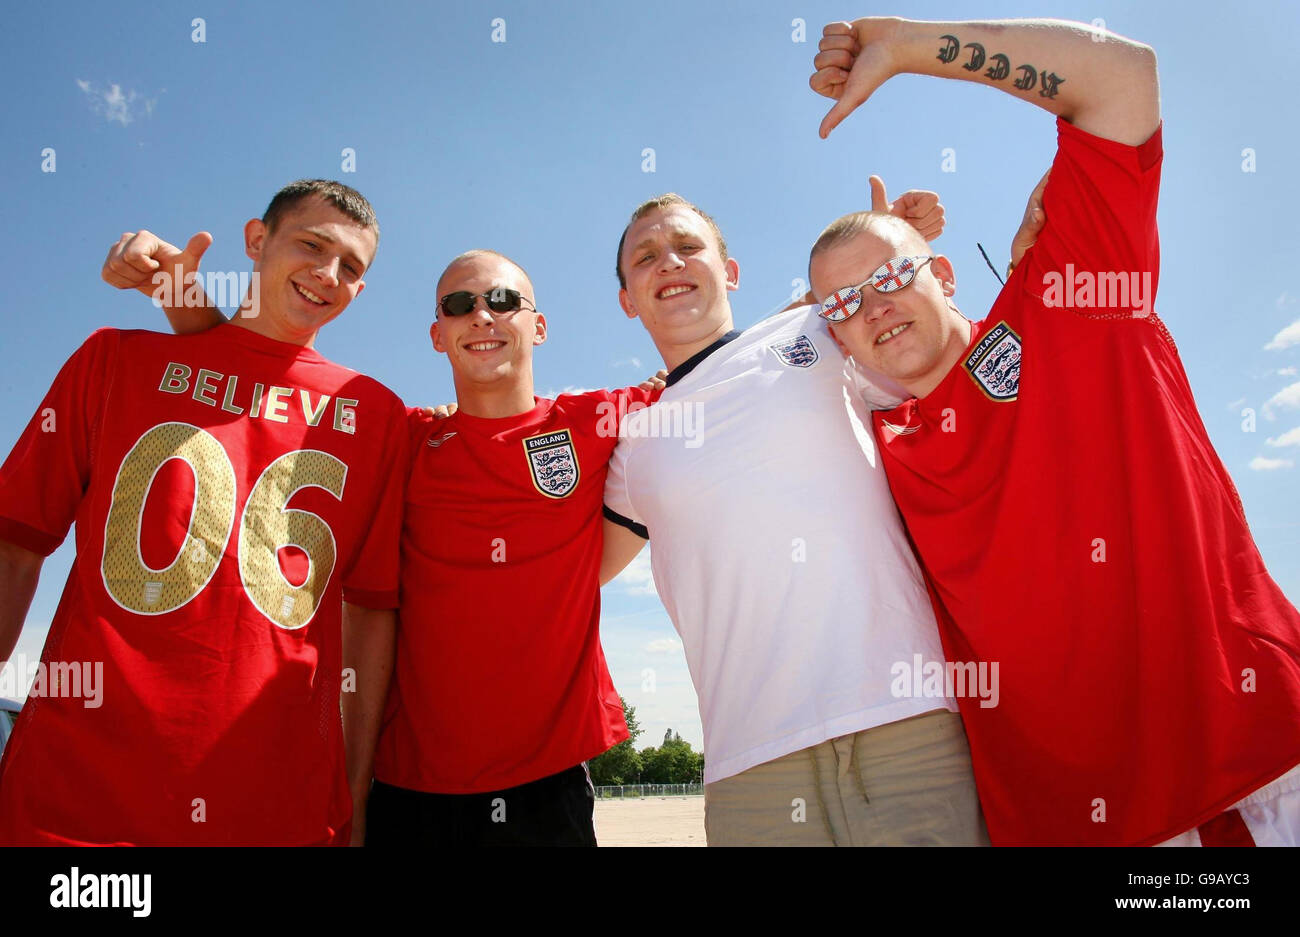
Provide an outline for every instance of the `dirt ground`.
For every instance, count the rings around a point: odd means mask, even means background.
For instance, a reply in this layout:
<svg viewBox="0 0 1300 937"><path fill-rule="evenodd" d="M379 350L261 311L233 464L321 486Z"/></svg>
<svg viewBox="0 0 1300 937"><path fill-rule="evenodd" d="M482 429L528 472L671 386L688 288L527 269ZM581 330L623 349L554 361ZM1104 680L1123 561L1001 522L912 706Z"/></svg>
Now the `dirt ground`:
<svg viewBox="0 0 1300 937"><path fill-rule="evenodd" d="M704 797L699 795L680 797L649 797L642 799L598 799L595 806L594 821L598 845L603 846L705 846L704 817Z"/></svg>

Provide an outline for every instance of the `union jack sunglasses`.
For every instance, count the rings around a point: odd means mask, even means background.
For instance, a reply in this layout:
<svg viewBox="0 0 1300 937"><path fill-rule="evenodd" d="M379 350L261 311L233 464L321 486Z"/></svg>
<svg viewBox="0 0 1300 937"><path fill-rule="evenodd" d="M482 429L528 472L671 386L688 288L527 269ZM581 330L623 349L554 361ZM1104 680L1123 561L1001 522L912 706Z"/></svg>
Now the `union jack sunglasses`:
<svg viewBox="0 0 1300 937"><path fill-rule="evenodd" d="M863 282L855 286L841 288L836 290L820 304L819 315L828 321L836 323L844 321L858 311L862 302L862 287L869 285L878 293L891 293L902 289L911 283L917 273L934 256L922 255L894 257L878 268Z"/></svg>

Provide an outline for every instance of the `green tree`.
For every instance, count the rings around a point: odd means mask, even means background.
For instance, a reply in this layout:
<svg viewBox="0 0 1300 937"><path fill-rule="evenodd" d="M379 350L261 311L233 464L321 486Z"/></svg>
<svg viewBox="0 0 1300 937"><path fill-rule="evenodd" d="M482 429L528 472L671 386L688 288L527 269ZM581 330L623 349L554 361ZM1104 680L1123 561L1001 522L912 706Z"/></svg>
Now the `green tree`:
<svg viewBox="0 0 1300 937"><path fill-rule="evenodd" d="M635 741L643 733L635 716L635 708L628 705L625 699L620 696L630 737L590 761L588 765L593 784L597 786L607 786L639 783L642 771L641 757L634 748Z"/></svg>
<svg viewBox="0 0 1300 937"><path fill-rule="evenodd" d="M691 745L670 729L665 735L664 743L660 748L644 748L640 754L642 766L641 779L644 784L685 784L700 781L703 769L703 755L693 751Z"/></svg>

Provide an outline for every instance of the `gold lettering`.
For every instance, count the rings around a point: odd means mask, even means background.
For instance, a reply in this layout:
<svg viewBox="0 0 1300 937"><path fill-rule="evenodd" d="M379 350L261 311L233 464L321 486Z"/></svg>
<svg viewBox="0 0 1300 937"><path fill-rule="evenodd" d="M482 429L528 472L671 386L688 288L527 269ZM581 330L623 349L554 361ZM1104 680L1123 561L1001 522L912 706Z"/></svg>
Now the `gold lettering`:
<svg viewBox="0 0 1300 937"><path fill-rule="evenodd" d="M176 394L180 394L188 391L191 370L187 365L169 362L162 381L159 387L160 391Z"/></svg>
<svg viewBox="0 0 1300 937"><path fill-rule="evenodd" d="M219 379L225 375L205 368L200 368L197 375L192 396L194 400L216 407L217 402L215 397L210 398L207 394L215 394L217 387L212 378Z"/></svg>
<svg viewBox="0 0 1300 937"><path fill-rule="evenodd" d="M292 396L292 388L277 386L272 386L267 393L265 414L264 418L273 422L288 423L286 398Z"/></svg>
<svg viewBox="0 0 1300 937"><path fill-rule="evenodd" d="M232 374L229 378L221 407L221 409L234 414L241 414L245 411L233 403L238 377Z"/></svg>
<svg viewBox="0 0 1300 937"><path fill-rule="evenodd" d="M299 391L304 414L307 420L308 425L314 427L318 425L329 400L329 395L322 394L316 406L312 407L310 401L310 393L304 389Z"/></svg>
<svg viewBox="0 0 1300 937"><path fill-rule="evenodd" d="M356 421L355 408L360 401L353 399L337 398L334 417L334 430L354 435L356 431Z"/></svg>

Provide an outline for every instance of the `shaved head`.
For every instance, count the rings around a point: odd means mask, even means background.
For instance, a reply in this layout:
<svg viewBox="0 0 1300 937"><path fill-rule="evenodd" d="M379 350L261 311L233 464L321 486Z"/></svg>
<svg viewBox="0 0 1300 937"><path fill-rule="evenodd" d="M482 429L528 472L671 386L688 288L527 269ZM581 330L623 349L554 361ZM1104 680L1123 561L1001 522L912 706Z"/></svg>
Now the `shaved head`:
<svg viewBox="0 0 1300 937"><path fill-rule="evenodd" d="M438 298L443 295L443 282L454 269L471 263L482 258L492 258L506 263L515 268L526 283L531 297L535 292L531 279L521 265L504 255L496 251L485 249L474 249L463 253L454 258L446 267L440 276L437 289Z"/></svg>
<svg viewBox="0 0 1300 937"><path fill-rule="evenodd" d="M810 273L813 258L827 249L849 242L861 234L868 233L889 241L907 253L927 255L932 253L927 241L911 224L889 213L877 211L863 211L842 216L830 224L821 234L811 250L809 263Z"/></svg>

